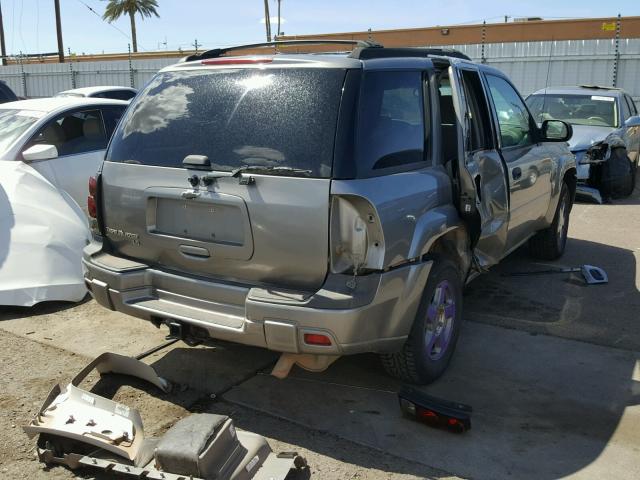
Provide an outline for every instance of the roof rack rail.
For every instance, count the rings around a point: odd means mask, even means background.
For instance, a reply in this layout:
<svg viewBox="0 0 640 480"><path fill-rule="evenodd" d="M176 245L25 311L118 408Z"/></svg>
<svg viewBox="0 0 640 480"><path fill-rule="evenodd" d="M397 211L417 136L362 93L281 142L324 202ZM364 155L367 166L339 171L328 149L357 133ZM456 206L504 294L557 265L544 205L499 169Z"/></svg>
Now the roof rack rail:
<svg viewBox="0 0 640 480"><path fill-rule="evenodd" d="M593 85L589 85L583 84L578 87L590 89L605 90L619 90L621 89L617 87L605 86Z"/></svg>
<svg viewBox="0 0 640 480"><path fill-rule="evenodd" d="M375 49L365 48L361 48L353 51L350 57L364 60L367 59L383 58L402 57L421 57L440 56L451 57L471 61L471 58L465 54L455 49L422 47L394 47L390 48Z"/></svg>
<svg viewBox="0 0 640 480"><path fill-rule="evenodd" d="M257 48L263 48L283 46L310 45L321 45L325 44L334 45L355 45L358 49L383 48L381 44L372 41L354 40L281 40L261 43L241 45L232 47L211 49L199 54L195 54L185 57L183 61L190 61L211 58L216 58L233 51Z"/></svg>

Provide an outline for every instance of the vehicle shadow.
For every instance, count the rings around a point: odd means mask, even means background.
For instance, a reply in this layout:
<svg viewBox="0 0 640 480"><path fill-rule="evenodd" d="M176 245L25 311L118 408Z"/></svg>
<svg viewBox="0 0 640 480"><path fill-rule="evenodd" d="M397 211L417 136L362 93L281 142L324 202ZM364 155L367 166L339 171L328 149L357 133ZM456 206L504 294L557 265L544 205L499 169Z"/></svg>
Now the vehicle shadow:
<svg viewBox="0 0 640 480"><path fill-rule="evenodd" d="M473 478L555 479L588 469L594 476L632 478L638 467L632 448L640 442L640 432L633 420L640 402L640 384L636 370L640 355L640 333L636 327L640 295L636 286L636 261L632 250L571 238L564 257L550 266L569 266L590 263L603 267L609 274L608 285L586 286L578 273L511 278L508 273L548 268L549 264L533 264L525 249L515 252L504 263L468 286L465 301L465 322L458 347L447 373L435 383L422 389L432 395L473 405L473 430L461 436L433 429L401 416L396 393L401 383L385 374L376 355L361 355L341 358L324 373L308 373L295 367L289 378L280 381L268 375L268 363L234 382L228 381L229 369L255 354L255 350L238 346L226 365L212 363L205 352L173 350L153 365L168 375L177 375L196 390L217 377L226 378L227 389L217 390L223 401L199 404L198 408L217 413L232 413L239 427L352 464L389 472L431 476L433 469ZM388 453L371 463L371 454L358 445Z"/></svg>
<svg viewBox="0 0 640 480"><path fill-rule="evenodd" d="M579 340L602 345L640 351L640 331L637 327L638 311L640 304L640 293L636 285L636 261L633 251L627 249L569 237L565 254L556 262L534 262L524 247L515 252L489 272L468 285L465 292L466 319L490 324ZM607 272L609 283L600 285L587 285L581 273L566 273L519 276L511 274L559 268L578 267L584 264L596 265Z"/></svg>
<svg viewBox="0 0 640 480"><path fill-rule="evenodd" d="M53 301L48 301L39 303L31 307L11 306L0 306L0 321L11 320L29 317L34 317L52 314L74 308L91 300L91 296L88 294L79 302Z"/></svg>

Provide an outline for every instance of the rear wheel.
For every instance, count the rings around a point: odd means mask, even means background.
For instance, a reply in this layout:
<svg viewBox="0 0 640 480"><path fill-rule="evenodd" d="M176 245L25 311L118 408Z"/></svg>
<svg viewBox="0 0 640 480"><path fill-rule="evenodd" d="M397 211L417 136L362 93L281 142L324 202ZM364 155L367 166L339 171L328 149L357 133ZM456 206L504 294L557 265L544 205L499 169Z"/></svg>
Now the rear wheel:
<svg viewBox="0 0 640 480"><path fill-rule="evenodd" d="M572 206L572 201L570 191L567 184L563 182L556 212L551 226L546 229L539 232L529 240L529 247L531 255L537 258L547 260L554 260L560 257L564 253L567 237L570 211Z"/></svg>
<svg viewBox="0 0 640 480"><path fill-rule="evenodd" d="M410 333L401 351L394 353L380 355L386 371L391 375L405 381L418 384L426 384L435 380L445 371L457 343L462 316L462 288L458 270L452 262L438 259L434 263L429 276L417 314Z"/></svg>

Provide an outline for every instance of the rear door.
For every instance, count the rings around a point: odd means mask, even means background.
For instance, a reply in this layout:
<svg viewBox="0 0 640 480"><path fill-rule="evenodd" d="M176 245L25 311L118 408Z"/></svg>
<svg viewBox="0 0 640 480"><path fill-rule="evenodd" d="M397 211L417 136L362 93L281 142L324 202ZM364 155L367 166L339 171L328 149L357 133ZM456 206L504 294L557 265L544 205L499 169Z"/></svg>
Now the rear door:
<svg viewBox="0 0 640 480"><path fill-rule="evenodd" d="M485 79L491 101L494 120L498 134L499 151L507 166L510 198L510 212L507 250L517 247L541 226L541 222L549 209L552 187L552 173L557 170L551 152L544 143L540 143L537 138L537 127L520 95L510 82L497 74L484 73Z"/></svg>
<svg viewBox="0 0 640 480"><path fill-rule="evenodd" d="M463 218L480 218L480 224L474 240L474 250L476 259L480 267L487 267L498 262L502 257L506 249L509 215L509 192L506 178L505 165L496 148L495 144L489 107L480 75L477 69L470 65L450 68L450 74L455 80L452 85L457 98L456 106L458 118L462 119L459 126L461 141L458 154L459 188L459 210Z"/></svg>
<svg viewBox="0 0 640 480"><path fill-rule="evenodd" d="M250 284L274 285L299 289L314 289L322 285L327 271L328 251L329 196L336 125L345 73L342 69L254 67L241 68L197 67L197 69L164 72L155 77L132 103L115 133L102 172L102 184L105 233L111 248L118 253L164 269L198 276ZM235 169L251 165L264 170L230 175ZM187 157L201 161L202 166L184 161Z"/></svg>

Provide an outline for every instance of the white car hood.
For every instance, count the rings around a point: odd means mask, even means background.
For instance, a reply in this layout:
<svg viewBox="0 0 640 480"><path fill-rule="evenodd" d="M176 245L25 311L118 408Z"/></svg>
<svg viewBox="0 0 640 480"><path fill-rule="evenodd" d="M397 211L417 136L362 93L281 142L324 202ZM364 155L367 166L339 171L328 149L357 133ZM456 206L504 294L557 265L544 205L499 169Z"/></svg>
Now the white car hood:
<svg viewBox="0 0 640 480"><path fill-rule="evenodd" d="M21 161L0 161L0 305L30 306L43 301L81 301L87 293L84 283L81 261L82 249L91 240L86 216L66 192L59 190L34 169Z"/></svg>

